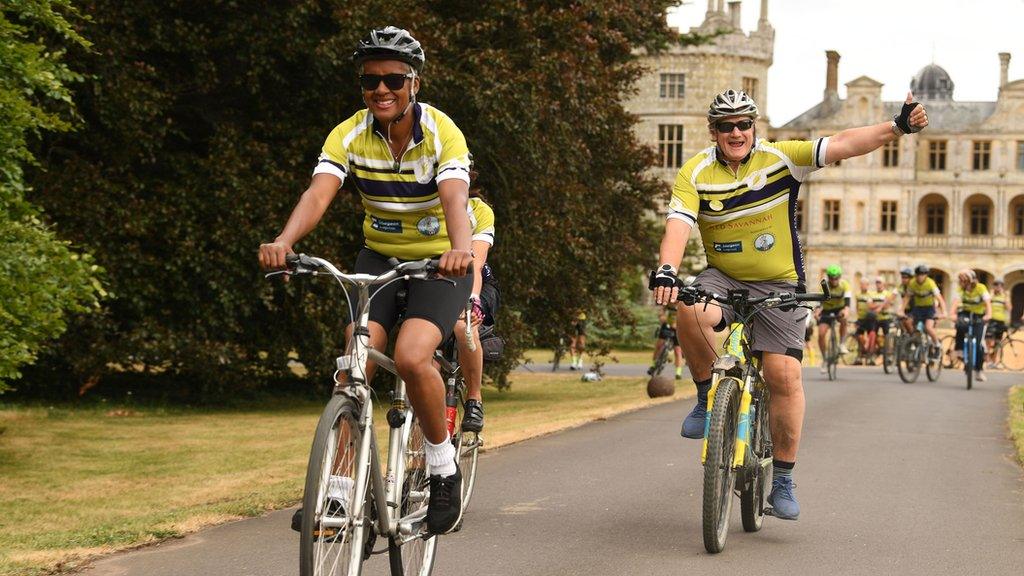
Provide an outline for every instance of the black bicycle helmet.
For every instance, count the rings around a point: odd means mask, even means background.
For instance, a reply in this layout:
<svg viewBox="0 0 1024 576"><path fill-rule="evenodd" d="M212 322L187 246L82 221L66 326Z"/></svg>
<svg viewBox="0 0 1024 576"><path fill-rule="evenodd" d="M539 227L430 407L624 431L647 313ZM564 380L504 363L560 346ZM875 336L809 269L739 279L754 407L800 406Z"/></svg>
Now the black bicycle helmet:
<svg viewBox="0 0 1024 576"><path fill-rule="evenodd" d="M930 269L928 266L921 264L923 265L918 265L915 269L915 274L924 274L926 275L930 273Z"/></svg>
<svg viewBox="0 0 1024 576"><path fill-rule="evenodd" d="M395 60L407 63L418 73L425 63L425 54L420 44L407 30L388 25L386 28L373 30L361 40L352 55L352 60L357 66L369 60Z"/></svg>
<svg viewBox="0 0 1024 576"><path fill-rule="evenodd" d="M909 267L905 267L900 270L900 275L902 276L909 277L913 276L913 270Z"/></svg>
<svg viewBox="0 0 1024 576"><path fill-rule="evenodd" d="M758 107L752 98L744 92L730 89L715 97L708 110L707 119L710 124L722 118L733 116L748 116L752 118L758 118Z"/></svg>

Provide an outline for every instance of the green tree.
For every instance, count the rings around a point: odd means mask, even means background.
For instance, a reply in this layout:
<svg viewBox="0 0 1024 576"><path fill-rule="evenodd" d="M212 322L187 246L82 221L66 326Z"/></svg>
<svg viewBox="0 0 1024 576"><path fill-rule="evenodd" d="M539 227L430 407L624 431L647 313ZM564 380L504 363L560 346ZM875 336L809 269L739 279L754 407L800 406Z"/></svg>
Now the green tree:
<svg viewBox="0 0 1024 576"><path fill-rule="evenodd" d="M632 134L634 119L621 105L641 72L634 51L655 50L674 39L663 19L670 1L611 2L416 0L402 4L301 1L286 3L214 0L195 11L193 1L171 0L157 4L92 0L81 4L91 18L82 31L96 46L75 56L89 78L76 99L89 129L51 138L44 147L48 170L34 175L47 211L75 241L89 245L109 272L114 298L103 318L77 322L47 366L92 378L116 369L139 369L183 376L209 390L286 374L287 353L294 349L314 374L327 374L339 344L344 305L335 287L304 282L270 283L256 270L255 247L276 235L309 177L313 162L329 129L363 106L349 59L353 45L372 27L394 24L408 28L424 45L428 53L421 98L447 112L464 131L481 168L480 181L497 213L498 243L492 255L504 296L499 329L509 340L510 357L527 344L550 338L569 322L575 308L610 307L628 315L621 293L622 267L646 263L656 243L644 215L664 186L644 173L653 158ZM322 224L298 249L350 264L361 242L360 208L347 197L337 200Z"/></svg>
<svg viewBox="0 0 1024 576"><path fill-rule="evenodd" d="M0 254L0 393L21 375L20 367L32 362L45 344L65 330L68 314L94 309L104 291L97 278L99 271L89 255L76 252L43 223L40 211L25 198L32 190L25 186L23 167L36 161L30 150L30 140L40 137L44 131L66 131L72 128L74 113L68 84L82 80L63 63L64 44L86 48L89 44L73 30L67 18L78 19L78 12L65 0L7 0L0 8L0 245L4 246Z"/></svg>

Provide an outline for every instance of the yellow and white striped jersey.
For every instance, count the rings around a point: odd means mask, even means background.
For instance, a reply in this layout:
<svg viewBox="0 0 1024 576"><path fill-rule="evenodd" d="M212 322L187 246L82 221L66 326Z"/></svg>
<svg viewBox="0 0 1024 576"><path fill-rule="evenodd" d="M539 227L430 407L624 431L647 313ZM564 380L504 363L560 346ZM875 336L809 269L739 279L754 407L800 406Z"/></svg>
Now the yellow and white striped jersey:
<svg viewBox="0 0 1024 576"><path fill-rule="evenodd" d="M801 183L809 173L823 167L828 137L812 141L786 141L769 143L759 138L735 175L723 160L718 159L716 147L709 147L686 162L677 175L673 188L668 217L698 225L709 265L740 281L762 281L777 280L804 283L804 266L795 221L796 202Z"/></svg>
<svg viewBox="0 0 1024 576"><path fill-rule="evenodd" d="M397 159L392 155L382 128L365 108L334 128L325 141L314 172L331 174L343 180L350 178L359 192L366 212L363 229L367 247L385 255L405 260L437 256L450 249L444 214L438 194L438 183L448 179L459 179L469 183L469 153L463 133L448 116L428 104L415 103L412 110L414 124L412 138L404 153Z"/></svg>

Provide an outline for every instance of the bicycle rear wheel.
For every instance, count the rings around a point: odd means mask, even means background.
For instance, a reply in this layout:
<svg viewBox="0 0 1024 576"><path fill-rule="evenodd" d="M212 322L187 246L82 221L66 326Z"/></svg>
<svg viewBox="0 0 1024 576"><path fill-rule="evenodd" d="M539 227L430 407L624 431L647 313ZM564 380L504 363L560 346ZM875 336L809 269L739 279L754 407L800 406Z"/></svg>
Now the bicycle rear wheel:
<svg viewBox="0 0 1024 576"><path fill-rule="evenodd" d="M977 344L973 338L965 338L964 351L964 367L966 378L966 386L967 390L971 390L973 386L974 374L974 367L976 364L976 355L978 352Z"/></svg>
<svg viewBox="0 0 1024 576"><path fill-rule="evenodd" d="M464 515L472 498L477 470L479 450L483 443L483 438L479 433L461 430L461 424L464 413L465 399L465 386L461 384L460 388L457 425L458 429L454 440L459 460L460 471L463 477L461 508Z"/></svg>
<svg viewBox="0 0 1024 576"><path fill-rule="evenodd" d="M356 401L339 394L333 396L327 404L318 423L310 453L303 496L303 513L300 536L300 572L301 576L358 575L365 555L354 555L354 550L363 550L367 540L368 528L353 525L352 512L359 506L365 506L365 502L354 503L356 472L360 461L370 456L360 453L361 435L358 423L360 410ZM373 521L367 505L365 519Z"/></svg>
<svg viewBox="0 0 1024 576"><path fill-rule="evenodd" d="M405 447L405 477L403 481L399 516L404 517L426 507L429 500L429 483L424 448L424 437L417 418L413 414L409 439ZM392 576L429 576L432 570L437 544L437 537L413 537L403 542L393 538L389 539L388 551Z"/></svg>
<svg viewBox="0 0 1024 576"><path fill-rule="evenodd" d="M764 389L760 399L751 404L755 412L754 420L751 424L751 433L750 449L747 454L747 461L745 465L746 477L740 496L742 526L746 532L755 532L761 529L764 516L764 502L771 472L772 448L769 424L769 414L768 391Z"/></svg>
<svg viewBox="0 0 1024 576"><path fill-rule="evenodd" d="M735 377L723 377L719 382L714 396L707 442L707 451L704 467L703 500L703 539L706 550L711 553L717 553L723 551L728 535L729 521L732 503L732 494L735 482L735 470L732 465L733 459L740 398L740 383Z"/></svg>
<svg viewBox="0 0 1024 576"><path fill-rule="evenodd" d="M1009 370L1024 370L1024 340L1016 338L1008 338L1001 344L996 360L998 366Z"/></svg>
<svg viewBox="0 0 1024 576"><path fill-rule="evenodd" d="M919 339L915 337L908 337L901 342L897 349L897 356L896 361L898 374L903 382L908 383L914 383L919 377L921 366L920 360L918 356L920 345Z"/></svg>

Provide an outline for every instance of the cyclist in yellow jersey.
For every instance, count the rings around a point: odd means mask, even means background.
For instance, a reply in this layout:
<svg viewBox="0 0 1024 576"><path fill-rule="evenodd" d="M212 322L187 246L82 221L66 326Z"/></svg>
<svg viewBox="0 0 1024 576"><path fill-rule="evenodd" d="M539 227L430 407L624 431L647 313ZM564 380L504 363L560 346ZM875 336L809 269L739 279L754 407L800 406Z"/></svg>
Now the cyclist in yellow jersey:
<svg viewBox="0 0 1024 576"><path fill-rule="evenodd" d="M877 275L874 280L874 291L876 295L876 301L880 301L880 308L878 312L878 330L887 337L894 317L893 311L896 305L896 298L895 291L888 288L883 278Z"/></svg>
<svg viewBox="0 0 1024 576"><path fill-rule="evenodd" d="M839 343L840 353L846 354L848 351L845 345L847 334L847 321L852 300L852 294L850 286L846 280L841 278L843 270L837 265L831 265L825 270L832 298L824 301L816 313L818 322L818 345L822 355L820 370L822 374L827 373L827 366L825 357L826 345L832 325L837 325L840 332Z"/></svg>
<svg viewBox="0 0 1024 576"><path fill-rule="evenodd" d="M905 267L900 270L900 284L894 291L894 300L898 300L898 307L894 309L898 310L898 319L905 333L912 333L912 322L909 316L911 305L911 301L907 289L909 282L913 277L913 271L910 267Z"/></svg>
<svg viewBox="0 0 1024 576"><path fill-rule="evenodd" d="M956 332L954 348L956 357L961 358L967 330L973 313L974 317L974 332L979 343L985 342L985 327L992 314L991 298L987 287L977 279L976 273L970 269L963 269L958 272L958 288L953 297L952 307L957 313ZM975 379L980 382L987 380L983 371L985 354L980 349L976 355L975 368Z"/></svg>
<svg viewBox="0 0 1024 576"><path fill-rule="evenodd" d="M996 278L993 283L991 294L992 317L986 330L986 346L989 353L988 363L990 368L995 368L995 343L1001 340L1006 331L1009 320L1009 310L1012 310L1012 304L1009 293L1005 290L1005 284L1003 278Z"/></svg>
<svg viewBox="0 0 1024 576"><path fill-rule="evenodd" d="M746 93L730 89L714 98L707 116L709 132L713 144L686 162L676 177L660 252L661 267L650 279L658 305L675 301L678 295L677 273L692 226L699 226L709 266L696 280L706 289L725 294L729 288L746 288L754 295L783 290L805 290L804 269L794 211L801 183L809 173L840 160L871 152L909 132L916 132L928 125L925 110L908 95L902 110L892 121L838 132L812 141L767 142L756 138L757 105ZM795 520L799 514L791 477L796 458L805 410L800 368L805 307L786 311L771 309L752 318L750 326L756 335L753 348L763 357L763 372L772 394L772 433L775 456L772 491L768 499L775 516ZM698 403L684 421L682 433L685 437L702 438L712 364L716 357L714 332L722 330L733 320L731 311L713 306L682 306L677 317L677 333L698 389Z"/></svg>
<svg viewBox="0 0 1024 576"><path fill-rule="evenodd" d="M461 515L461 475L445 423L443 382L432 362L434 350L450 332L469 298L474 277L470 218L467 210L469 155L464 135L446 114L416 99L425 58L421 44L405 30L390 26L370 32L359 44L351 58L358 69L363 101L368 106L337 126L326 139L308 189L302 194L283 231L274 241L260 246L259 261L264 268L282 268L294 245L315 228L346 178L358 188L366 214L363 227L366 243L353 266L357 273L379 274L391 269L389 257L405 260L440 257L439 272L451 281L411 280L408 284L405 318L396 340L394 359L399 375L406 381L409 400L417 414L426 440L425 453L430 479L427 525L432 534L446 533L455 527ZM370 307L369 337L372 348L383 350L399 313L395 300L399 282L378 289ZM351 338L352 324L345 333Z"/></svg>
<svg viewBox="0 0 1024 576"><path fill-rule="evenodd" d="M572 370L583 369L583 359L586 343L587 316L584 311L579 310L573 323L570 344L571 363L570 368Z"/></svg>
<svg viewBox="0 0 1024 576"><path fill-rule="evenodd" d="M858 339L859 346L858 363L870 359L877 351L877 334L879 326L879 319L885 300L882 292L870 289L868 281L865 277L860 282L858 294L856 298L857 304L857 328L855 334Z"/></svg>
<svg viewBox="0 0 1024 576"><path fill-rule="evenodd" d="M488 254L494 242L495 234L495 222L493 209L471 191L471 197L469 201L469 212L473 228L472 245L474 274L472 292L470 299L472 306L472 334L474 342L480 343L480 326L484 323L489 307L493 313L495 303L485 301L483 286ZM483 346L477 345L471 351L465 331L465 321L460 317L455 326L454 333L458 344L459 362L467 387L462 430L480 432L483 428L482 382L483 366Z"/></svg>
<svg viewBox="0 0 1024 576"><path fill-rule="evenodd" d="M654 374L656 360L661 353L664 346L672 346L673 348L675 371L675 379L679 381L682 377L683 357L676 333L676 308L675 304L670 304L662 308L659 314L659 326L656 333L656 341L651 365L647 372L649 376Z"/></svg>
<svg viewBox="0 0 1024 576"><path fill-rule="evenodd" d="M933 346L932 353L938 354L938 338L935 329L935 320L944 318L946 314L946 303L935 281L928 276L930 269L925 265L920 265L915 268L915 277L908 282L906 292L910 302L910 313L911 327L919 321L924 321L925 331L930 338ZM913 332L912 328L907 332Z"/></svg>

